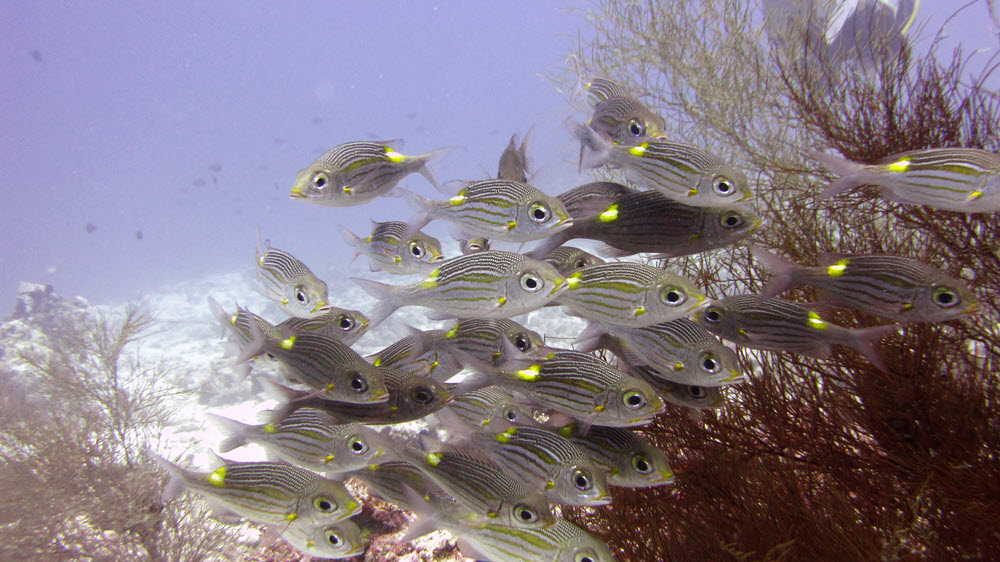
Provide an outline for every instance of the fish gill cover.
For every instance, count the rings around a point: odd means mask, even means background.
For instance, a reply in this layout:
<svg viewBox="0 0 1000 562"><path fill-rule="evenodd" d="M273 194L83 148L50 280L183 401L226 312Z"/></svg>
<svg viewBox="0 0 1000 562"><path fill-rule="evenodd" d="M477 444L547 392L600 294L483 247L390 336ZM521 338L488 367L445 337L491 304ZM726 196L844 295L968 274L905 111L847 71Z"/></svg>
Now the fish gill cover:
<svg viewBox="0 0 1000 562"><path fill-rule="evenodd" d="M593 250L606 257L623 257L621 225L635 188L706 210L737 203L763 219L763 226L704 248L701 239L720 226L687 219L689 243L672 236L637 261L576 260L558 269L536 257L494 249L449 258L395 284L357 279L380 303L343 324L345 303L294 256L294 238L269 260L270 244L258 244L261 294L309 321L283 322L213 305L240 369L268 385L280 404L254 427L221 420L234 434L224 449L259 441L273 458L304 466L226 461L191 471L153 455L166 424L164 372L122 353L153 325L150 315L131 306L118 322L53 296L51 288L25 287L6 338L23 342L5 358L1 471L10 487L0 530L4 557L197 559L224 556L249 560L297 559L275 536L306 556L373 560L422 559L557 560L997 558L1000 554L1000 480L997 353L1000 348L1000 265L996 152L1000 147L1000 109L983 73L966 82L962 53L940 63L933 46L923 59L913 57L907 3L863 3L848 25L835 13L839 34L822 34L822 15L726 0L709 3L600 3L587 13L596 31L554 81L588 114L572 130L581 142L581 158L602 177L634 185L593 191L568 219L553 212L552 199L512 181L473 180L435 205L461 207L474 198L470 216L499 233L521 231L532 221L565 223L528 237L548 254L563 232L608 243ZM365 208L417 173L436 186L433 165L387 143L353 152L357 136L345 131L336 152L350 157L317 160L289 179L290 197L329 206ZM391 317L400 306L426 307L434 319L450 318L433 333L410 329L404 360L388 367L351 349L357 334ZM599 356L552 347L573 335L562 328L532 335L531 323L550 318L555 306L591 322L580 342ZM559 495L590 492L596 467L610 486L609 505L550 505ZM388 276L406 255L387 249L419 233L419 222L405 224L377 258ZM419 555L405 541L442 528L459 540ZM228 525L242 519L267 528L263 550ZM396 424L398 412L417 413L430 432ZM452 382L443 361L464 366L466 378ZM702 369L713 386L690 385L693 370ZM189 494L176 496L184 486L206 499L213 516ZM847 190L830 198L820 194L833 182ZM719 351L720 344L735 350L736 366ZM454 233L464 241L485 234L478 230ZM706 211L697 215L724 222L729 215ZM154 462L169 468L170 480L155 471ZM545 439L517 439L544 430ZM740 372L710 377L723 367Z"/></svg>

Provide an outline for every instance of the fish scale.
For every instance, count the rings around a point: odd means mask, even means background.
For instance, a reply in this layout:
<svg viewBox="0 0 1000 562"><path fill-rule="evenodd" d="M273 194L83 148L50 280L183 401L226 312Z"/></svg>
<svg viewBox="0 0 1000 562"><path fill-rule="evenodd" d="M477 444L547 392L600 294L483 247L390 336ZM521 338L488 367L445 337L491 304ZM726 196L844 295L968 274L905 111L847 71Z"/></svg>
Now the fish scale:
<svg viewBox="0 0 1000 562"><path fill-rule="evenodd" d="M470 529L452 524L461 537L470 542L481 555L493 560L499 560L515 562L539 562L544 561L559 562L566 560L577 562L613 562L614 558L607 546L573 523L560 519L550 527L539 529L526 529L486 523Z"/></svg>
<svg viewBox="0 0 1000 562"><path fill-rule="evenodd" d="M431 377L437 380L447 380L463 369L458 361L449 354L442 344L446 332L442 330L433 330L422 333L419 337L413 336L408 336L396 341L377 353L366 358L375 365L389 367L417 375Z"/></svg>
<svg viewBox="0 0 1000 562"><path fill-rule="evenodd" d="M559 246L550 252L545 256L544 261L553 265L562 274L568 276L574 272L585 267L605 263L605 261L599 257L593 255L579 248L568 246Z"/></svg>
<svg viewBox="0 0 1000 562"><path fill-rule="evenodd" d="M461 422L490 433L501 433L513 427L527 425L536 427L537 423L528 411L524 410L514 397L501 387L497 385L491 385L457 395L446 408L439 412L439 416L450 416L457 417Z"/></svg>
<svg viewBox="0 0 1000 562"><path fill-rule="evenodd" d="M307 266L288 252L271 247L269 241L261 242L258 229L256 254L257 278L261 285L261 290L265 296L275 302L289 315L307 318L324 314L330 309L327 284L315 276Z"/></svg>
<svg viewBox="0 0 1000 562"><path fill-rule="evenodd" d="M664 453L630 429L596 426L592 426L583 434L576 425L571 425L559 432L588 455L594 463L609 472L608 481L611 485L627 487L646 487L664 485L673 482L674 476ZM638 468L648 468L641 472Z"/></svg>
<svg viewBox="0 0 1000 562"><path fill-rule="evenodd" d="M511 340L520 351L533 355L547 352L541 335L510 319L462 318L444 335L442 345L452 346L484 362L494 363L501 354L503 337Z"/></svg>
<svg viewBox="0 0 1000 562"><path fill-rule="evenodd" d="M302 318L292 317L278 324L277 328L289 327L297 331L313 332L336 340L348 346L352 345L367 332L369 320L361 311L331 307L329 312L320 316L309 318Z"/></svg>

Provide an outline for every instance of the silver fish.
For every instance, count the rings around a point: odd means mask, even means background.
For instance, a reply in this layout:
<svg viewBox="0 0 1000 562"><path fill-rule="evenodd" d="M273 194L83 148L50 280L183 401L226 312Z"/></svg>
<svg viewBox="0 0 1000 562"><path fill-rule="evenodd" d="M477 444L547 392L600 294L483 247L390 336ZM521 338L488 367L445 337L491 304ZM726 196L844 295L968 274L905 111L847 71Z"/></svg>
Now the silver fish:
<svg viewBox="0 0 1000 562"><path fill-rule="evenodd" d="M620 262L595 265L583 268L566 277L568 289L557 298L558 304L562 305L572 314L589 319L622 326L641 327L669 321L689 315L703 306L707 298L690 280L661 269L635 262Z"/></svg>
<svg viewBox="0 0 1000 562"><path fill-rule="evenodd" d="M851 347L863 355L874 365L884 371L890 371L874 347L873 342L897 330L898 325L887 325L861 329L850 329L824 321L817 313L799 304L776 298L761 300L759 295L745 294L731 296L721 300L714 301L707 307L697 311L694 316L700 324L713 333L729 341L752 348L773 351L785 351L820 358L828 356L834 343Z"/></svg>
<svg viewBox="0 0 1000 562"><path fill-rule="evenodd" d="M648 137L662 136L666 128L665 120L627 92L625 88L606 78L594 78L586 87L594 102L593 113L587 125L608 139L617 144L632 145Z"/></svg>
<svg viewBox="0 0 1000 562"><path fill-rule="evenodd" d="M698 324L685 318L641 328L632 328L592 323L578 336L575 347L579 351L590 352L600 348L609 349L631 365L647 365L656 376L678 383L705 386L717 386L738 383L744 379L736 354Z"/></svg>
<svg viewBox="0 0 1000 562"><path fill-rule="evenodd" d="M471 444L488 452L508 469L511 474L529 486L543 490L552 502L568 505L586 506L605 505L612 503L608 493L605 473L597 468L586 454L565 438L545 430L523 427L515 427L501 433L473 433L470 439Z"/></svg>
<svg viewBox="0 0 1000 562"><path fill-rule="evenodd" d="M225 311L215 299L208 297L208 302L213 313L218 319L223 329L223 335L229 333L238 345L244 345L252 340L251 323L256 324L259 330L269 337L278 338L283 337L280 329L258 315L237 304L237 311L231 314Z"/></svg>
<svg viewBox="0 0 1000 562"><path fill-rule="evenodd" d="M569 276L574 272L585 267L605 263L604 260L581 249L570 246L560 246L547 253L543 260L553 265L559 272L565 276ZM537 254L533 252L529 255L533 256Z"/></svg>
<svg viewBox="0 0 1000 562"><path fill-rule="evenodd" d="M592 153L586 164L590 168L609 165L622 169L629 180L641 186L659 191L669 198L694 206L728 206L751 198L753 193L744 174L721 158L698 147L661 139L645 140L631 147L613 144L588 126L572 123L571 128L581 141Z"/></svg>
<svg viewBox="0 0 1000 562"><path fill-rule="evenodd" d="M559 200L542 192L528 184L509 180L487 180L467 184L453 197L445 201L433 201L403 189L399 190L419 212L411 222L420 227L435 219L445 220L455 225L468 237L479 237L510 242L526 242L543 238L569 227L572 223L572 219Z"/></svg>
<svg viewBox="0 0 1000 562"><path fill-rule="evenodd" d="M373 221L371 235L363 239L341 225L342 235L347 243L356 249L355 258L360 255L365 255L369 260L371 270L400 274L425 273L434 267L435 263L443 261L444 257L438 240L414 228L406 223L397 221L379 222Z"/></svg>
<svg viewBox="0 0 1000 562"><path fill-rule="evenodd" d="M823 190L817 198L825 199L861 185L878 185L882 197L895 202L926 205L934 208L967 213L1000 212L1000 154L972 148L935 148L900 153L886 157L874 164L862 164L818 151L811 152L810 156L836 175L842 176Z"/></svg>
<svg viewBox="0 0 1000 562"><path fill-rule="evenodd" d="M501 251L490 251L457 257L447 261L431 272L425 280L412 285L399 287L357 278L351 279L363 289L381 301L371 315L372 326L376 326L397 309L404 306L422 306L434 309L443 317L509 318L541 308L565 291L565 280L551 265L516 253Z"/></svg>
<svg viewBox="0 0 1000 562"><path fill-rule="evenodd" d="M298 173L289 197L318 205L342 207L364 204L392 190L403 177L415 172L421 173L432 185L438 186L438 182L426 164L441 156L448 149L441 149L414 156L406 156L397 152L394 142L349 142L334 147Z"/></svg>
<svg viewBox="0 0 1000 562"><path fill-rule="evenodd" d="M403 338L376 353L365 358L375 366L391 367L412 374L431 378L437 381L447 381L462 370L461 363L449 354L443 342L446 332L442 330L423 332L414 328L409 328L411 335Z"/></svg>
<svg viewBox="0 0 1000 562"><path fill-rule="evenodd" d="M636 377L649 383L660 397L668 402L688 408L698 410L722 408L725 404L725 398L722 391L723 387L706 387L672 382L664 378L647 367L637 365L629 367L629 372Z"/></svg>
<svg viewBox="0 0 1000 562"><path fill-rule="evenodd" d="M350 520L345 520L334 523L322 525L316 525L298 519L281 526L274 527L281 532L280 537L301 553L323 559L340 559L349 558L360 555L365 552L366 543L357 524Z"/></svg>
<svg viewBox="0 0 1000 562"><path fill-rule="evenodd" d="M407 493L407 487L422 497L440 496L448 496L446 492L418 468L406 462L400 461L390 461L354 471L343 476L357 478L367 484L370 492L384 499L389 502L411 510L411 495Z"/></svg>
<svg viewBox="0 0 1000 562"><path fill-rule="evenodd" d="M515 144L516 135L512 136L509 144L501 155L498 166L497 178L503 180L508 180L527 183L528 161L526 151L531 129L524 136L519 147Z"/></svg>
<svg viewBox="0 0 1000 562"><path fill-rule="evenodd" d="M291 465L267 462L245 463L226 461L218 468L208 473L200 473L182 468L157 456L155 461L172 475L164 492L164 499L169 499L185 488L204 496L212 505L234 512L254 522L265 524L281 524L301 518L319 525L339 521L360 512L360 503L340 481L324 478L313 472Z"/></svg>
<svg viewBox="0 0 1000 562"><path fill-rule="evenodd" d="M510 340L519 355L542 358L553 350L545 346L544 341L541 335L512 320L506 319L472 318L462 318L444 334L443 339L436 343L445 349L467 354L482 362L497 365L504 359L504 339Z"/></svg>
<svg viewBox="0 0 1000 562"><path fill-rule="evenodd" d="M367 332L369 325L369 319L361 311L331 307L330 311L323 315L307 319L292 317L278 324L277 327L283 334L288 327L296 332L310 332L325 336L338 341L348 346L352 345Z"/></svg>
<svg viewBox="0 0 1000 562"><path fill-rule="evenodd" d="M557 196L574 219L587 217L601 213L610 205L622 197L639 192L637 190L616 182L601 181L588 183L569 190Z"/></svg>
<svg viewBox="0 0 1000 562"><path fill-rule="evenodd" d="M456 395L449 405L436 413L447 427L454 428L462 426L468 426L476 430L494 434L501 433L515 427L542 427L530 413L510 394L500 386L492 385Z"/></svg>
<svg viewBox="0 0 1000 562"><path fill-rule="evenodd" d="M732 245L755 231L762 225L762 220L751 210L737 206L723 207L695 207L677 202L656 191L645 191L620 197L597 214L583 218L575 218L572 226L547 238L532 252L533 256L547 255L549 251L573 239L582 238L604 242L601 253L614 257L623 257L639 253L652 253L654 259L663 259L700 253Z"/></svg>
<svg viewBox="0 0 1000 562"><path fill-rule="evenodd" d="M294 465L316 472L340 472L352 470L375 463L387 450L378 433L371 429L355 423L344 423L321 409L309 407L299 407L293 411L276 411L273 421L253 426L210 413L209 417L230 432L230 436L221 443L219 449L223 453L250 443L256 443L264 447L270 455Z"/></svg>
<svg viewBox="0 0 1000 562"><path fill-rule="evenodd" d="M761 248L753 248L753 255L776 277L767 283L761 293L762 298L770 298L798 285L810 285L819 289L825 302L840 307L858 310L901 321L941 322L955 319L976 312L979 307L976 297L963 282L917 260L889 255L847 255L824 253L819 256L819 267L802 266L785 260Z"/></svg>
<svg viewBox="0 0 1000 562"><path fill-rule="evenodd" d="M490 248L490 243L489 239L483 238L473 238L466 240L458 240L460 249L463 255L488 251Z"/></svg>
<svg viewBox="0 0 1000 562"><path fill-rule="evenodd" d="M595 464L607 471L609 485L634 488L652 487L674 483L675 477L665 453L654 446L630 429L594 426L585 431L577 424L571 424L561 429L559 433L589 455Z"/></svg>
<svg viewBox="0 0 1000 562"><path fill-rule="evenodd" d="M277 303L281 309L289 315L304 318L309 318L322 315L328 312L330 308L327 285L313 274L305 264L287 252L271 247L269 241L261 242L258 229L256 258L257 272L257 281L264 296Z"/></svg>

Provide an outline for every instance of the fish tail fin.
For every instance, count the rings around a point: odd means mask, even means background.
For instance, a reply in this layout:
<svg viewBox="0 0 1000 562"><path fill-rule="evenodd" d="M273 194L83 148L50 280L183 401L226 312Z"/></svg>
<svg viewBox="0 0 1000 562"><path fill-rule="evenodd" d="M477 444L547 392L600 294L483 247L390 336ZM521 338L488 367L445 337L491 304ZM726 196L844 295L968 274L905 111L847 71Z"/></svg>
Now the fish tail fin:
<svg viewBox="0 0 1000 562"><path fill-rule="evenodd" d="M575 350L588 353L604 348L603 339L607 334L605 326L599 322L591 321L577 337L573 344Z"/></svg>
<svg viewBox="0 0 1000 562"><path fill-rule="evenodd" d="M573 134L581 143L580 160L578 166L578 172L585 168L595 168L606 163L610 154L610 142L605 139L596 131L588 125L569 120L568 119L567 124ZM588 157L587 150L591 151Z"/></svg>
<svg viewBox="0 0 1000 562"><path fill-rule="evenodd" d="M566 229L541 240L530 253L526 254L536 260L544 260L552 251L570 240L572 235Z"/></svg>
<svg viewBox="0 0 1000 562"><path fill-rule="evenodd" d="M225 438L219 445L218 449L220 453L225 453L248 444L247 436L251 427L250 425L211 412L206 414L208 419L224 430L230 433L229 437Z"/></svg>
<svg viewBox="0 0 1000 562"><path fill-rule="evenodd" d="M365 244L365 241L343 225L339 225L342 237L347 244L355 249L354 255L349 263L353 263L358 257L364 253L363 248Z"/></svg>
<svg viewBox="0 0 1000 562"><path fill-rule="evenodd" d="M165 503L176 497L185 490L186 486L182 469L177 465L154 453L150 453L152 460L161 468L168 472L169 475L163 491L161 495L161 501Z"/></svg>
<svg viewBox="0 0 1000 562"><path fill-rule="evenodd" d="M876 349L874 343L879 340L888 335L896 332L900 326L898 323L861 329L854 329L850 331L850 339L846 344L857 351L876 367L885 372L891 372L891 370L880 353Z"/></svg>
<svg viewBox="0 0 1000 562"><path fill-rule="evenodd" d="M800 284L799 274L800 266L758 246L752 245L750 249L753 257L757 259L765 269L775 276L765 284L759 296L760 300L766 300L774 297Z"/></svg>
<svg viewBox="0 0 1000 562"><path fill-rule="evenodd" d="M432 212L434 205L433 201L404 188L398 187L394 190L394 194L401 196L416 210L417 214L407 221L407 224L412 226L415 230L419 230L428 224L432 219Z"/></svg>
<svg viewBox="0 0 1000 562"><path fill-rule="evenodd" d="M249 322L250 334L250 340L245 344L239 347L239 353L235 361L236 365L246 364L251 360L265 353L266 337L262 329L256 321Z"/></svg>
<svg viewBox="0 0 1000 562"><path fill-rule="evenodd" d="M369 316L369 330L373 329L392 314L396 310L401 306L399 299L401 288L391 285L367 279L353 277L349 279L354 282L363 290L371 296L379 300L375 308Z"/></svg>
<svg viewBox="0 0 1000 562"><path fill-rule="evenodd" d="M828 154L818 150L809 152L809 157L817 161L830 172L841 177L823 189L817 198L821 200L830 198L859 185L859 175L864 171L865 166L849 160L841 156Z"/></svg>
<svg viewBox="0 0 1000 562"><path fill-rule="evenodd" d="M440 191L441 187L439 182L436 176L428 165L428 163L438 160L453 149L452 147L448 147L430 151L425 153L410 157L414 161L419 164L418 172L432 185Z"/></svg>
<svg viewBox="0 0 1000 562"><path fill-rule="evenodd" d="M229 332L231 325L231 315L225 312L220 303L210 296L208 296L207 301L211 310L213 315L219 320L221 329L220 336L218 337L223 338Z"/></svg>
<svg viewBox="0 0 1000 562"><path fill-rule="evenodd" d="M527 149L529 144L529 140L534 130L534 125L532 125L525 133L521 140L518 151L523 166L523 170L529 174L534 167L529 160L527 153Z"/></svg>

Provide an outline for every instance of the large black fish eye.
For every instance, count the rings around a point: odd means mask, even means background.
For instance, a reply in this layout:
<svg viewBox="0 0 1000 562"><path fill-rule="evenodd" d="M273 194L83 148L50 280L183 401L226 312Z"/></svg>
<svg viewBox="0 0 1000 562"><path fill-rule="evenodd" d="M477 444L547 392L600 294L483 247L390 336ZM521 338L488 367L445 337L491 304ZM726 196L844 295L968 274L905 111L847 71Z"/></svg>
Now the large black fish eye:
<svg viewBox="0 0 1000 562"><path fill-rule="evenodd" d="M509 410L505 410L505 418L512 423L517 421L517 414L514 410L508 409Z"/></svg>
<svg viewBox="0 0 1000 562"><path fill-rule="evenodd" d="M946 287L937 287L934 291L933 296L934 302L940 306L947 308L957 305L961 300L958 295Z"/></svg>
<svg viewBox="0 0 1000 562"><path fill-rule="evenodd" d="M635 454L632 459L632 465L634 469L638 472L642 474L647 474L651 472L652 468L647 460L644 456L640 454Z"/></svg>
<svg viewBox="0 0 1000 562"><path fill-rule="evenodd" d="M330 500L323 497L319 497L314 500L314 506L317 510L325 513L332 511L336 508L336 504Z"/></svg>
<svg viewBox="0 0 1000 562"><path fill-rule="evenodd" d="M303 291L301 287L296 287L296 292L295 296L297 301L303 304L308 304L308 298L304 291Z"/></svg>
<svg viewBox="0 0 1000 562"><path fill-rule="evenodd" d="M342 541L337 534L333 531L326 531L326 539L328 543L332 546L337 547L341 545Z"/></svg>
<svg viewBox="0 0 1000 562"><path fill-rule="evenodd" d="M520 279L520 283L522 288L529 292L537 292L542 286L542 281L537 275L532 272L526 272Z"/></svg>
<svg viewBox="0 0 1000 562"><path fill-rule="evenodd" d="M312 180L312 184L315 189L319 190L323 190L327 186L328 180L326 174L321 172L315 175Z"/></svg>
<svg viewBox="0 0 1000 562"><path fill-rule="evenodd" d="M420 258L424 256L424 249L421 243L417 242L413 242L410 246L410 250L412 255L417 258Z"/></svg>
<svg viewBox="0 0 1000 562"><path fill-rule="evenodd" d="M646 403L645 397L638 391L631 391L626 394L623 399L624 403L628 408L633 409L641 407Z"/></svg>
<svg viewBox="0 0 1000 562"><path fill-rule="evenodd" d="M710 323L717 323L721 321L722 317L721 311L715 308L710 308L705 311L703 316L706 321Z"/></svg>
<svg viewBox="0 0 1000 562"><path fill-rule="evenodd" d="M544 204L540 203L536 203L531 206L529 210L531 219L536 222L543 222L547 220L550 216L550 212L548 208Z"/></svg>
<svg viewBox="0 0 1000 562"><path fill-rule="evenodd" d="M661 292L661 298L664 303L670 306L676 306L682 304L686 299L686 295L681 289L671 286L667 286Z"/></svg>
<svg viewBox="0 0 1000 562"><path fill-rule="evenodd" d="M727 228L737 228L743 224L743 219L738 213L734 212L730 212L723 215L722 220L722 225Z"/></svg>
<svg viewBox="0 0 1000 562"><path fill-rule="evenodd" d="M640 137L645 135L645 128L641 122L637 119L633 119L629 121L628 127L629 133L636 137Z"/></svg>
<svg viewBox="0 0 1000 562"><path fill-rule="evenodd" d="M340 316L338 324L339 328L345 331L347 331L354 327L354 322L346 316Z"/></svg>
<svg viewBox="0 0 1000 562"><path fill-rule="evenodd" d="M731 194L735 191L733 183L729 180L723 177L719 177L714 180L713 184L713 188L718 195L727 196Z"/></svg>
<svg viewBox="0 0 1000 562"><path fill-rule="evenodd" d="M531 348L531 343L529 339L523 335L520 334L515 337L514 342L516 348L520 351L525 352Z"/></svg>
<svg viewBox="0 0 1000 562"><path fill-rule="evenodd" d="M577 470L574 474L574 484L578 489L582 491L586 491L592 488L592 483L590 479L585 472L581 470Z"/></svg>
<svg viewBox="0 0 1000 562"><path fill-rule="evenodd" d="M704 353L700 359L700 364L703 370L713 374L718 372L720 368L720 365L715 355L711 353Z"/></svg>
<svg viewBox="0 0 1000 562"><path fill-rule="evenodd" d="M362 374L358 373L354 373L350 381L351 389L358 393L365 392L368 388L368 384L365 378Z"/></svg>
<svg viewBox="0 0 1000 562"><path fill-rule="evenodd" d="M691 396L696 399L701 399L706 397L707 393L704 388L700 387L701 386L689 385L688 389Z"/></svg>
<svg viewBox="0 0 1000 562"><path fill-rule="evenodd" d="M574 265L575 269L580 269L587 266L587 262L583 259L579 259Z"/></svg>
<svg viewBox="0 0 1000 562"><path fill-rule="evenodd" d="M587 556L582 556L578 558L576 562L594 562L594 561L591 557Z"/></svg>
<svg viewBox="0 0 1000 562"><path fill-rule="evenodd" d="M368 447L364 441L359 438L354 438L349 444L350 450L355 454L363 454L368 451Z"/></svg>
<svg viewBox="0 0 1000 562"><path fill-rule="evenodd" d="M431 402L433 398L433 394L430 389L424 386L419 386L414 388L412 395L414 402L422 405Z"/></svg>
<svg viewBox="0 0 1000 562"><path fill-rule="evenodd" d="M518 519L523 522L530 523L536 522L538 520L538 516L533 509L523 505L520 505L515 508L515 513Z"/></svg>

